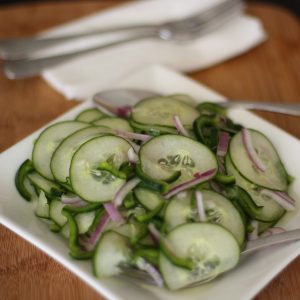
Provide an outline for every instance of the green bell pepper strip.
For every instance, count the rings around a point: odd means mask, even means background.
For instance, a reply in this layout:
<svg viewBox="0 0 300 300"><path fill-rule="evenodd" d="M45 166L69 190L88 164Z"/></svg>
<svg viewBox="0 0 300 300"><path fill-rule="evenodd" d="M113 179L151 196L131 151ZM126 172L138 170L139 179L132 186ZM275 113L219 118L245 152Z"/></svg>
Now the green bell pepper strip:
<svg viewBox="0 0 300 300"><path fill-rule="evenodd" d="M78 240L79 233L78 232L78 227L76 222L72 214L66 211L62 211L63 215L68 219L69 231L70 231L69 242L69 252L70 256L76 259L82 260L89 259L93 256L93 251L89 251L87 252L82 249L79 245Z"/></svg>
<svg viewBox="0 0 300 300"><path fill-rule="evenodd" d="M27 175L28 174L33 171L34 171L34 168L32 162L28 159L24 161L18 170L15 177L15 184L17 189L20 194L25 200L30 201L32 196L33 195L29 192L24 183L25 180Z"/></svg>

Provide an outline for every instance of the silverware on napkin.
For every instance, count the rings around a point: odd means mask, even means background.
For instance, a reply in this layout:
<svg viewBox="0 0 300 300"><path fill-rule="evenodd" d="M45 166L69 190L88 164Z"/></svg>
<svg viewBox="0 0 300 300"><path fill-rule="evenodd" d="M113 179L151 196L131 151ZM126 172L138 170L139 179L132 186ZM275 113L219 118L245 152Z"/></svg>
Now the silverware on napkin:
<svg viewBox="0 0 300 300"><path fill-rule="evenodd" d="M0 41L0 56L6 60L4 64L4 72L7 77L11 79L25 78L40 74L45 69L58 65L81 55L126 43L147 38L154 38L167 41L186 42L197 38L221 26L230 20L236 15L240 15L244 7L243 0L226 0L204 11L186 18L154 25L149 25L145 24L132 26L118 27L65 36L49 38L44 38L40 37L15 40L4 40ZM91 47L83 50L75 50L70 52L52 56L40 57L32 57L34 51L39 50L68 41L81 38L87 36L93 36L103 34L119 32L119 31L128 34L123 38L119 39L109 43Z"/></svg>

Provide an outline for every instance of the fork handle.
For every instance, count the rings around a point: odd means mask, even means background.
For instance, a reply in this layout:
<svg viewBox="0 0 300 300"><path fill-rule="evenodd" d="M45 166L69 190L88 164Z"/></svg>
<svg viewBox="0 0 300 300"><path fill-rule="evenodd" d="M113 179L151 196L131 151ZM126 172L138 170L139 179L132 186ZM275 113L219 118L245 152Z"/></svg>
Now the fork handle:
<svg viewBox="0 0 300 300"><path fill-rule="evenodd" d="M13 60L26 58L31 55L35 51L40 50L66 42L76 39L86 37L105 34L121 32L139 30L154 30L158 26L154 25L140 24L142 25L133 25L118 27L113 27L99 30L99 29L92 30L87 32L70 34L53 37L34 37L11 39L6 39L0 40L0 58L8 60Z"/></svg>
<svg viewBox="0 0 300 300"><path fill-rule="evenodd" d="M273 112L285 114L289 115L300 116L300 104L296 103L275 103L261 102L239 101L234 101L236 100L232 101L220 102L219 104L224 107L229 108L229 107L244 108L254 110L259 110Z"/></svg>
<svg viewBox="0 0 300 300"><path fill-rule="evenodd" d="M43 58L6 61L3 66L4 72L6 76L10 79L19 79L23 78L32 77L40 74L44 70L66 62L79 56L107 48L130 42L146 38L156 37L157 33L151 32L144 32L144 33L109 43L78 51L69 53L62 54L54 56L43 57Z"/></svg>
<svg viewBox="0 0 300 300"><path fill-rule="evenodd" d="M278 234L271 235L266 237L262 237L251 241L248 241L247 244L246 249L241 253L248 253L252 251L267 247L269 246L292 241L300 240L300 229L296 229L294 230L288 231Z"/></svg>

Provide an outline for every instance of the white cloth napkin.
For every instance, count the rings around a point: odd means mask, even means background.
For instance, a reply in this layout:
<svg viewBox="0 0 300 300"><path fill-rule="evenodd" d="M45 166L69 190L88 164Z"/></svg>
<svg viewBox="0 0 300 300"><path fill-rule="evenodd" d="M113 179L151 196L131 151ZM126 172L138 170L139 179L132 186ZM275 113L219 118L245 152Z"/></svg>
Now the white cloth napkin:
<svg viewBox="0 0 300 300"><path fill-rule="evenodd" d="M179 43L162 41L157 39L146 39L125 44L116 47L90 53L68 61L60 65L44 71L42 75L47 82L69 99L84 100L100 90L114 87L118 81L141 68L154 64L160 64L185 72L202 69L208 67L245 52L265 40L266 35L258 19L245 15L241 15L234 18L218 29L188 43ZM122 6L91 15L48 31L43 35L54 36L71 33L87 31L92 29L110 27L110 26L160 22L182 17L201 11L224 0L150 0L146 1L132 2ZM115 36L96 37L77 40L74 44L66 43L61 46L48 49L43 53L52 54L62 51L68 52L72 49L79 49L113 40Z"/></svg>

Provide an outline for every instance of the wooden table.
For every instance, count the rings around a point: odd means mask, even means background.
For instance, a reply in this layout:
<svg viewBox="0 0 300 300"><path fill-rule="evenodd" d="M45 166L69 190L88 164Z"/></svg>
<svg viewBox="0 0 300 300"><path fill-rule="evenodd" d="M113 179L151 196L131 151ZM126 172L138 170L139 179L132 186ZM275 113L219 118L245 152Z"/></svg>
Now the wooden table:
<svg viewBox="0 0 300 300"><path fill-rule="evenodd" d="M300 30L299 21L289 13L281 8L258 4L250 4L249 13L258 16L263 22L269 36L268 41L250 52L204 71L189 74L189 76L209 86L220 93L232 98L255 99L263 101L271 100L277 102L300 102ZM0 226L0 299L79 299L104 299L91 288L63 267L33 246L2 226ZM0 151L4 150L57 116L61 114L78 103L67 101L59 94L51 88L40 78L35 78L16 81L10 81L0 74L0 109L1 113L0 124ZM68 1L51 3L25 4L0 8L0 37L22 36L29 35L101 9L120 4L122 1ZM257 296L255 300L265 300L300 299L300 258L298 258L279 275ZM299 118L283 116L264 112L262 116L299 138L300 134Z"/></svg>

